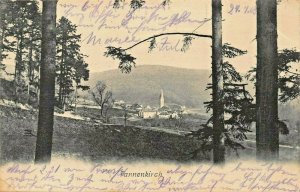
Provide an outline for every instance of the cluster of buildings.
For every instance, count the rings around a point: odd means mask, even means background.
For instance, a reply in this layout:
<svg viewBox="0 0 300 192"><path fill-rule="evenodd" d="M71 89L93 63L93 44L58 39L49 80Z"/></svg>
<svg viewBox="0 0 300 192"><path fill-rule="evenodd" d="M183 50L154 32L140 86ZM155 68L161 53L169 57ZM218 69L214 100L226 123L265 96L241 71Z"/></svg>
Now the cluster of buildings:
<svg viewBox="0 0 300 192"><path fill-rule="evenodd" d="M114 108L121 108L125 106L126 106L126 110L134 116L134 115L144 119L156 119L154 118L163 119L176 119L180 118L180 115L185 113L185 108L186 107L175 104L171 104L167 105L166 106L163 91L162 89L160 94L159 101L159 107L150 107L149 105L145 107L142 106L144 105L137 104L129 105L127 104L123 101L116 101L114 104Z"/></svg>

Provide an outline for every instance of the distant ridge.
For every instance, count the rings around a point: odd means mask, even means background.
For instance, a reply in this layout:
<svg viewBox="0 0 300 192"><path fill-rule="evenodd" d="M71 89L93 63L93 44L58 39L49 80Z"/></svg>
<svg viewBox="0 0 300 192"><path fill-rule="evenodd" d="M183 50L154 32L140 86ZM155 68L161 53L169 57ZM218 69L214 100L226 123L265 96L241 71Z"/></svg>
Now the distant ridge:
<svg viewBox="0 0 300 192"><path fill-rule="evenodd" d="M92 73L90 75L90 80L86 83L93 88L98 80L105 81L112 91L115 99L120 100L124 100L131 103L139 103L144 105L159 106L159 100L160 90L163 89L166 103L174 103L187 106L188 107L202 107L204 101L210 100L210 92L205 90L207 83L211 81L209 78L210 70L200 70L180 68L156 65L145 65L134 68L130 74L122 74L119 69L102 72Z"/></svg>

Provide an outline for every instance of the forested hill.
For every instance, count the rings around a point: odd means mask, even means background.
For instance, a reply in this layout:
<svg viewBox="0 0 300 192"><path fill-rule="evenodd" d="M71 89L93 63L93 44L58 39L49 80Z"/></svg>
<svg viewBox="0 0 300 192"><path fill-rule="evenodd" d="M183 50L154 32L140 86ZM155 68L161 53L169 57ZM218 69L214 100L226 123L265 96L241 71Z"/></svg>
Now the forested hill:
<svg viewBox="0 0 300 192"><path fill-rule="evenodd" d="M155 65L145 65L143 66L138 66L132 70L131 74L122 74L118 69L103 72L93 73L90 74L90 79L88 83L91 87L95 86L96 82L100 80L105 81L112 90L114 98L119 100L121 99L133 103L138 103L146 105L158 106L160 93L161 89L163 89L166 103L174 103L187 106L188 107L203 107L203 102L210 100L210 91L205 91L207 83L211 81L209 77L211 71L207 70L201 70L187 69L163 66Z"/></svg>

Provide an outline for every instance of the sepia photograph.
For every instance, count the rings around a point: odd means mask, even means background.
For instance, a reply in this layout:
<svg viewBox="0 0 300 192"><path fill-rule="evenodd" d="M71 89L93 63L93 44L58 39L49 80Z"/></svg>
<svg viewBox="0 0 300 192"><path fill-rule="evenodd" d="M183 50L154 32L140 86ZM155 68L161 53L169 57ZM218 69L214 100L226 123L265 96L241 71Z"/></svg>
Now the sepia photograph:
<svg viewBox="0 0 300 192"><path fill-rule="evenodd" d="M294 0L1 0L0 5L0 192L45 192L67 191L74 192L114 191L143 192L187 192L191 191L216 192L300 192L300 0Z"/></svg>

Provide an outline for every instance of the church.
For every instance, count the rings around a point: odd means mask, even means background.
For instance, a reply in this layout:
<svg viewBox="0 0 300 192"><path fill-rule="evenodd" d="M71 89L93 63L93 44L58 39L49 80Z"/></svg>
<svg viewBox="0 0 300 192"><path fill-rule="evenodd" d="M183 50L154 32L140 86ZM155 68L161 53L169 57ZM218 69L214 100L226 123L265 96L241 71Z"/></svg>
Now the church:
<svg viewBox="0 0 300 192"><path fill-rule="evenodd" d="M182 113L183 109L180 105L175 104L167 105L165 103L164 93L162 89L161 88L159 99L159 108L152 108L149 106L146 107L142 109L142 111L138 114L142 114L140 116L145 119L152 119L156 118L163 119L168 119L175 118L175 119L179 118L179 114Z"/></svg>
<svg viewBox="0 0 300 192"><path fill-rule="evenodd" d="M165 106L164 102L164 98L163 91L161 88L160 99L160 106L159 104L160 108L161 108Z"/></svg>

